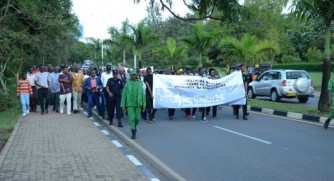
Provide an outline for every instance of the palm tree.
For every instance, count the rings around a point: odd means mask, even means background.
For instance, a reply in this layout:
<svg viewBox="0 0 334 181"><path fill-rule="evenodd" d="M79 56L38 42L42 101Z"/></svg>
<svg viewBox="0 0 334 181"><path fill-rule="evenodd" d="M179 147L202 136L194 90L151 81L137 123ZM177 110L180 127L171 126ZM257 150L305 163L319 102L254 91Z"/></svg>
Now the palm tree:
<svg viewBox="0 0 334 181"><path fill-rule="evenodd" d="M200 59L199 64L200 68L203 64L203 55L207 49L210 45L211 41L220 34L220 32L216 32L210 31L201 23L197 23L192 25L193 31L194 29L194 34L191 36L186 36L181 38L181 40L191 47L193 49L199 53L199 57Z"/></svg>
<svg viewBox="0 0 334 181"><path fill-rule="evenodd" d="M269 40L258 41L256 37L248 34L244 34L240 41L239 40L233 37L229 37L222 39L221 43L221 47L223 52L230 56L236 56L241 59L242 62L246 64L249 63L254 63L254 61L259 61L266 58L267 53L275 53L279 52L280 48L278 44L275 41Z"/></svg>
<svg viewBox="0 0 334 181"><path fill-rule="evenodd" d="M136 26L129 25L132 31L131 38L130 40L133 47L134 59L134 68L136 68L136 58L138 55L139 59L139 68L141 68L142 64L142 55L141 57L142 52L142 48L147 45L147 44L156 40L157 38L157 37L153 35L150 29L146 27L146 25L144 21L142 21Z"/></svg>
<svg viewBox="0 0 334 181"><path fill-rule="evenodd" d="M331 25L334 20L334 5L333 0L294 0L293 5L295 14L302 20L306 20L307 21L311 20L319 22L319 26L325 27L325 38L326 36L325 47L323 65L323 73L322 80L321 93L318 104L318 111L325 112L329 111L329 107L327 104L329 97L327 87L328 89L328 82L330 78L331 74L330 50Z"/></svg>
<svg viewBox="0 0 334 181"><path fill-rule="evenodd" d="M98 60L102 60L102 53L101 56L99 56L102 49L103 42L101 41L103 40L93 38L88 38L88 43L94 45L95 49L94 54L95 61Z"/></svg>
<svg viewBox="0 0 334 181"><path fill-rule="evenodd" d="M185 48L181 46L177 46L176 40L173 38L168 38L164 47L158 48L155 50L153 51L158 54L162 59L167 60L166 64L178 67L179 66L181 66L182 61L186 59Z"/></svg>
<svg viewBox="0 0 334 181"><path fill-rule="evenodd" d="M105 42L109 45L115 45L115 47L119 48L122 50L123 54L123 66L125 66L126 62L126 51L129 46L131 38L130 33L129 22L127 18L126 20L122 22L122 24L121 29L117 29L116 27L110 27L108 31L111 36L111 39L109 39Z"/></svg>

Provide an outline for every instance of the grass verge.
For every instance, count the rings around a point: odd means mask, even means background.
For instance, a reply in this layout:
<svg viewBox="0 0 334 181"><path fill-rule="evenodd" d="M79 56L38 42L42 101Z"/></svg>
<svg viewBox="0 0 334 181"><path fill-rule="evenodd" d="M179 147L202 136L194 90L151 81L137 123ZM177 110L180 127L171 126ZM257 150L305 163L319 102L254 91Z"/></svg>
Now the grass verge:
<svg viewBox="0 0 334 181"><path fill-rule="evenodd" d="M320 113L316 107L308 107L301 104L293 104L278 102L273 102L269 100L265 100L249 99L248 101L248 105L256 107L272 109L282 111L292 112L299 113L307 115L317 116L322 117L327 117L328 113Z"/></svg>

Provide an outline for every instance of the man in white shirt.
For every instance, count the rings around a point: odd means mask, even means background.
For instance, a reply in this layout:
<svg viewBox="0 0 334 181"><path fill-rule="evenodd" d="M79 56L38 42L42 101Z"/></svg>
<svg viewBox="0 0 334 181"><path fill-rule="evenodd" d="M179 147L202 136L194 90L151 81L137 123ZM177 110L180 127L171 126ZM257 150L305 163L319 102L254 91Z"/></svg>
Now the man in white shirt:
<svg viewBox="0 0 334 181"><path fill-rule="evenodd" d="M43 115L45 114L43 113L48 114L49 96L49 87L48 76L48 72L46 72L46 67L44 66L42 66L40 72L36 74L34 80L37 87L38 85L38 89L37 91L39 95L39 100L41 108L41 114Z"/></svg>
<svg viewBox="0 0 334 181"><path fill-rule="evenodd" d="M101 97L102 99L101 105L103 114L105 111L105 105L106 105L108 118L109 120L111 116L111 114L115 114L110 112L111 108L110 99L108 92L106 90L107 83L109 79L113 77L112 69L111 65L107 65L106 67L106 71L101 74L101 79L103 86L104 99L103 97ZM104 105L104 101L106 101L106 104L105 103Z"/></svg>
<svg viewBox="0 0 334 181"><path fill-rule="evenodd" d="M37 89L34 79L36 74L33 74L33 69L34 68L30 67L29 66L27 76L27 80L28 80L31 86L33 93L31 98L30 99L30 104L29 102L30 108L30 112L36 112L37 106Z"/></svg>

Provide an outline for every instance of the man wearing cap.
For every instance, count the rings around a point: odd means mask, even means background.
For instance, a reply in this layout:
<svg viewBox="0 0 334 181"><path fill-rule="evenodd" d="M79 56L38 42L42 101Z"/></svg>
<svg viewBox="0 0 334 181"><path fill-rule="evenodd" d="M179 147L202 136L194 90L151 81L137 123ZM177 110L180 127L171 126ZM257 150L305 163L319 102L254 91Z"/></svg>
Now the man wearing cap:
<svg viewBox="0 0 334 181"><path fill-rule="evenodd" d="M109 95L107 91L106 90L106 86L109 79L113 77L112 70L111 72L112 68L111 65L108 64L106 67L106 72L103 72L101 75L101 80L103 85L103 89L104 99L102 96L101 99L102 97L101 101L102 99L101 105L103 113L104 115L105 111L105 106L106 105L107 113L108 117L111 113L109 112L111 109L110 101L108 101L109 97ZM105 101L107 103L105 104L104 104Z"/></svg>
<svg viewBox="0 0 334 181"><path fill-rule="evenodd" d="M136 128L139 122L141 116L141 112L144 112L146 109L146 105L145 96L143 88L143 82L137 78L137 74L136 70L131 70L130 72L131 78L125 85L122 96L121 102L121 106L124 113L127 111L128 113L128 117L132 134L132 139L136 139L136 134L137 130Z"/></svg>
<svg viewBox="0 0 334 181"><path fill-rule="evenodd" d="M44 71L46 70L46 67L42 66L39 73L36 74L34 80L36 85L38 86L38 91L37 89L40 104L41 110L41 114L44 115L45 113L48 114L49 96L49 87L48 76L48 72Z"/></svg>
<svg viewBox="0 0 334 181"><path fill-rule="evenodd" d="M106 98L106 101L110 103L110 110L107 110L108 115L109 119L109 125L112 125L113 123L114 113L116 108L116 117L118 121L118 127L123 127L121 120L121 109L120 105L122 92L124 86L122 80L118 78L118 72L117 70L113 70L113 77L109 79L106 85L106 91L108 94L108 98Z"/></svg>

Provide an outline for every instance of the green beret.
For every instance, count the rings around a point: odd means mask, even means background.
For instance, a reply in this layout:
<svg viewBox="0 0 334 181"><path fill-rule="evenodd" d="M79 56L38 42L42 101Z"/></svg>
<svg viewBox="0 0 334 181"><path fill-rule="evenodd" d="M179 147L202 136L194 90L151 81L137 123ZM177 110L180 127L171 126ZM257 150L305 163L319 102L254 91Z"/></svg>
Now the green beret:
<svg viewBox="0 0 334 181"><path fill-rule="evenodd" d="M137 71L135 70L131 70L130 73L130 75L136 75L137 73Z"/></svg>

